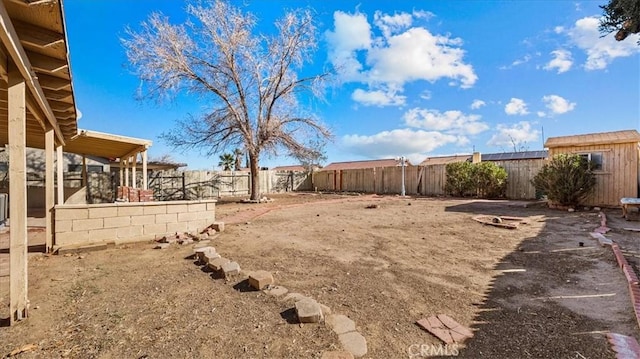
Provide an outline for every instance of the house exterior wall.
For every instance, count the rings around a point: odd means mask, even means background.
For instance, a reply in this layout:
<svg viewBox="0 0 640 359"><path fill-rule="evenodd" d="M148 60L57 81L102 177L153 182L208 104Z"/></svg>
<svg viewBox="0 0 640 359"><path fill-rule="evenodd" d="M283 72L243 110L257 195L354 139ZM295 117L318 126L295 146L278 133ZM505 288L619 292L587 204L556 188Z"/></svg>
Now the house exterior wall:
<svg viewBox="0 0 640 359"><path fill-rule="evenodd" d="M585 204L593 206L619 206L621 197L638 197L639 169L638 163L639 161L638 143L623 143L621 144L610 144L549 148L549 154L550 158L558 154L566 153L571 154L579 154L601 152L603 158L602 169L594 172L597 180L597 184L594 193L587 198Z"/></svg>
<svg viewBox="0 0 640 359"><path fill-rule="evenodd" d="M103 204L79 205L58 205L54 207L54 243L55 247L76 246L105 243L118 243L148 240L158 238L170 234L199 231L214 223L215 219L215 200L196 201L139 202L133 203L122 202Z"/></svg>

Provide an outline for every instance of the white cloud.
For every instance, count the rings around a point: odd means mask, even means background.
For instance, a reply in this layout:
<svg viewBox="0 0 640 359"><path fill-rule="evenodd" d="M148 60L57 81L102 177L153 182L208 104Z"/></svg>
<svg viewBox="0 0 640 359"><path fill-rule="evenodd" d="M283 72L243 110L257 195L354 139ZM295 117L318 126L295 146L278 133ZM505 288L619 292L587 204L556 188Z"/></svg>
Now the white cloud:
<svg viewBox="0 0 640 359"><path fill-rule="evenodd" d="M428 18L434 15L425 11L404 12L391 15L380 12L374 14L373 27L369 22L365 14L357 12L353 14L335 11L333 29L325 33L329 48L328 55L329 61L338 68L341 80L345 82L359 82L368 86L367 92L394 90L401 93L405 84L414 81L426 81L433 82L443 79L451 80L458 86L465 88L472 87L478 79L473 67L464 61L465 51L461 48L462 40L448 35L433 34L428 30L415 24L416 20ZM374 34L374 28L380 36Z"/></svg>
<svg viewBox="0 0 640 359"><path fill-rule="evenodd" d="M557 95L547 95L542 98L542 100L545 104L546 107L550 110L552 114L563 114L572 111L575 107L577 103L570 102L562 97Z"/></svg>
<svg viewBox="0 0 640 359"><path fill-rule="evenodd" d="M406 156L426 153L444 145L459 142L459 137L452 135L445 134L435 131L430 131L407 129L397 129L390 131L384 131L370 136L360 135L347 135L342 138L342 145L348 150L355 154L371 158L385 158L406 155Z"/></svg>
<svg viewBox="0 0 640 359"><path fill-rule="evenodd" d="M424 99L425 100L430 100L432 96L432 95L431 91L427 90L425 90L420 93L420 98Z"/></svg>
<svg viewBox="0 0 640 359"><path fill-rule="evenodd" d="M542 111L538 111L537 114L538 117L546 117L546 113Z"/></svg>
<svg viewBox="0 0 640 359"><path fill-rule="evenodd" d="M436 110L423 109L419 108L414 108L404 113L403 118L407 126L429 130L446 131L451 134L462 135L475 135L488 129L489 127L486 123L479 121L481 116L472 114L470 115L465 114L460 111L450 111L440 112Z"/></svg>
<svg viewBox="0 0 640 359"><path fill-rule="evenodd" d="M554 28L554 32L557 34L560 34L564 32L565 30L566 29L562 26L557 26Z"/></svg>
<svg viewBox="0 0 640 359"><path fill-rule="evenodd" d="M486 105L485 101L479 100L480 99L475 99L470 106L471 109L478 109Z"/></svg>
<svg viewBox="0 0 640 359"><path fill-rule="evenodd" d="M394 91L390 91L376 90L368 91L361 89L356 89L352 94L351 98L355 101L366 106L377 106L381 107L388 106L400 106L405 104L406 96L399 95Z"/></svg>
<svg viewBox="0 0 640 359"><path fill-rule="evenodd" d="M552 51L551 54L554 58L547 63L544 67L545 70L554 71L552 70L557 69L557 74L563 73L567 71L571 68L573 64L573 60L570 52L566 50L562 49L557 49L559 50Z"/></svg>
<svg viewBox="0 0 640 359"><path fill-rule="evenodd" d="M525 115L529 113L527 109L527 105L522 99L516 98L511 98L509 103L505 106L505 112L509 115Z"/></svg>
<svg viewBox="0 0 640 359"><path fill-rule="evenodd" d="M518 150L523 146L530 142L537 141L539 138L541 132L536 129L532 129L531 124L525 120L510 126L504 124L498 124L496 129L497 131L486 144L493 146L506 146L510 149L514 147Z"/></svg>
<svg viewBox="0 0 640 359"><path fill-rule="evenodd" d="M616 41L614 37L614 33L609 34L605 37L601 37L598 29L600 20L596 17L586 17L576 21L575 26L569 29L567 33L573 44L586 52L587 58L584 67L587 70L599 70L604 69L615 59L619 57L627 57L640 52L640 48L637 44L640 35L637 34L629 36L625 41Z"/></svg>
<svg viewBox="0 0 640 359"><path fill-rule="evenodd" d="M76 120L80 120L83 116L82 112L77 108L76 109Z"/></svg>

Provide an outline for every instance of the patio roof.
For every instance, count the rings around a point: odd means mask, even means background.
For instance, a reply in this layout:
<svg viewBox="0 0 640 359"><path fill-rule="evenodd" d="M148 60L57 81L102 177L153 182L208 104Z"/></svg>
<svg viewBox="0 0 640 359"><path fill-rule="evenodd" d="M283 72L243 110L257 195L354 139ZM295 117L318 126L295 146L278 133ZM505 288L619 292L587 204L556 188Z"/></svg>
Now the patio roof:
<svg viewBox="0 0 640 359"><path fill-rule="evenodd" d="M63 148L64 152L95 156L113 159L122 159L131 157L140 152L145 151L148 147L152 145L152 141L148 140L110 134L87 130L79 130L77 135L71 138Z"/></svg>

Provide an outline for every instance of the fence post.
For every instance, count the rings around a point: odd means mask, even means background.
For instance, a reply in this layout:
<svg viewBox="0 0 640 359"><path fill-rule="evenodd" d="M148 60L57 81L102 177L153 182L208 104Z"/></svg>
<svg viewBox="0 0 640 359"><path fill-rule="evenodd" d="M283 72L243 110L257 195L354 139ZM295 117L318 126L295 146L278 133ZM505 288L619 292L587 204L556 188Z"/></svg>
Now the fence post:
<svg viewBox="0 0 640 359"><path fill-rule="evenodd" d="M186 174L184 171L182 174L182 184L183 200L185 200L187 199L186 188L186 180L185 176Z"/></svg>

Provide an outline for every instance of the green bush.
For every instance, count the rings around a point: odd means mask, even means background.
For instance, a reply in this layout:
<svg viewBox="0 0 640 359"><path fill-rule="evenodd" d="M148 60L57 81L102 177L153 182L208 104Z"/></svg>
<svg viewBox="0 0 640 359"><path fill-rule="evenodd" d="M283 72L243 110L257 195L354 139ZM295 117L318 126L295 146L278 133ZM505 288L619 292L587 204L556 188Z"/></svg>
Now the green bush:
<svg viewBox="0 0 640 359"><path fill-rule="evenodd" d="M491 162L485 162L474 164L467 162L459 162L457 163L451 163L446 165L446 175L445 192L448 194L461 197L466 196L476 196L484 198L497 198L505 196L507 181L507 174L505 169Z"/></svg>
<svg viewBox="0 0 640 359"><path fill-rule="evenodd" d="M578 155L564 154L560 154L553 157L549 163L545 164L538 174L531 180L536 189L546 195L549 200L558 204L565 206L577 206L594 190L596 183L596 179L591 169L591 165L585 157Z"/></svg>

